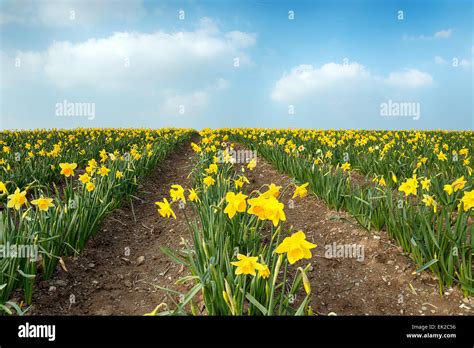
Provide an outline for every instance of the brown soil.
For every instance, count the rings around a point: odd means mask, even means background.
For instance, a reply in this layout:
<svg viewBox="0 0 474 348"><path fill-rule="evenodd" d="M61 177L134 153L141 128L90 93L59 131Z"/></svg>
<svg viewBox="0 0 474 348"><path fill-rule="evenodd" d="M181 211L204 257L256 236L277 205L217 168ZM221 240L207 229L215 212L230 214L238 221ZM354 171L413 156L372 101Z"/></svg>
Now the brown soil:
<svg viewBox="0 0 474 348"><path fill-rule="evenodd" d="M293 227L293 231L302 230L306 233L307 239L317 244L317 248L313 249L312 270L309 274L312 290L312 307L315 312L325 315L331 312L341 315L474 315L474 299L463 299L462 293L458 288L445 289L443 296L439 295L438 282L431 272L422 272L419 276L411 273L418 268L395 242L383 232L369 232L363 229L345 212L338 212L330 209L314 195L309 195L302 199L298 198L293 200L294 208L290 209L289 202L293 193L293 187L284 192L281 201L285 203L286 227ZM262 185L274 183L285 188L295 181L280 172L259 156L257 167L252 171L245 170L253 189L259 189ZM334 244L341 245L359 245L364 247L364 259L359 262L356 258L342 257L326 258L326 246ZM304 262L299 266L308 264Z"/></svg>
<svg viewBox="0 0 474 348"><path fill-rule="evenodd" d="M158 215L154 202L168 196L170 185L177 183L189 188L189 174L193 166L193 152L187 143L164 161L145 179L135 195L134 207L136 222L129 205L114 211L104 221L101 231L91 239L83 252L77 258L66 258L65 262L68 272L59 269L51 280L38 282L33 298L33 307L29 314L42 315L49 314L56 315L139 315L149 312L162 302L174 307L171 298L163 291L157 289L154 284L184 292L187 288L175 285L176 280L185 275L187 271L163 254L160 247L168 247L174 250L180 249L181 238L190 239L183 211L174 206L178 219L165 219ZM331 210L313 195L294 200L294 209L290 209L288 205L292 192L290 188L282 197L287 218L286 227L305 230L308 239L318 244L313 253L313 269L309 274L312 287L312 307L316 313L325 315L333 311L339 315L441 315L474 315L472 299L463 301L461 292L455 288L446 291L442 298L438 293L437 282L428 271L417 276L411 274L417 267L385 233L367 232L351 221L349 214ZM292 179L278 172L260 157L257 168L253 172L246 171L253 189L272 182L284 187L292 183ZM360 262L352 258L325 258L325 246L335 243L364 245L364 260ZM75 304L70 303L70 295L75 296ZM130 249L130 256L126 255L126 248Z"/></svg>
<svg viewBox="0 0 474 348"><path fill-rule="evenodd" d="M180 277L186 275L186 271L163 253L160 247L168 247L174 250L180 249L181 238L190 239L183 211L174 203L173 208L178 220L162 218L157 212L157 207L154 202L168 196L171 184L179 184L189 188L187 177L193 166L193 152L188 141L158 165L142 183L135 194L133 205L136 221L130 205L125 205L120 209L115 210L105 219L99 232L88 243L86 247L78 257L64 259L68 272L58 269L51 280L39 282L33 296L33 307L29 313L35 315L140 315L152 311L156 305L165 302L172 305L172 302L165 291L157 289L154 285L185 291L185 287L173 284ZM71 304L71 294L76 302Z"/></svg>

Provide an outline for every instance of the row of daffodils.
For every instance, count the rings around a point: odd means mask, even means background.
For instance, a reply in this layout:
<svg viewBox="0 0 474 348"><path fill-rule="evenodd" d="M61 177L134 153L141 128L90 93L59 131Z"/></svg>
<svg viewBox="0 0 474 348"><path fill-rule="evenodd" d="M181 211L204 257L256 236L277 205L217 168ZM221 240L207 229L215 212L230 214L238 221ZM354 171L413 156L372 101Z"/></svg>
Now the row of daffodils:
<svg viewBox="0 0 474 348"><path fill-rule="evenodd" d="M186 242L184 249L179 252L163 249L166 254L187 267L189 275L177 281L181 284L188 283L189 291L179 297L176 308L165 310L160 305L152 314L183 314L187 313L213 315L311 315L310 298L311 290L307 272L310 267L311 251L316 245L307 240L304 231L293 232L284 228L285 206L279 199L283 188L272 183L251 192L245 172L254 168L256 164L255 159L246 164L234 164L230 152L233 145L228 143L228 136L205 129L201 134L201 144L191 144L197 155L197 162L192 172L193 187L184 188L177 183L170 188L170 195L156 202L159 214L164 218L176 218L175 210L184 204L192 207L184 210L191 234L191 241ZM297 187L294 196L303 197L308 193L304 187Z"/></svg>
<svg viewBox="0 0 474 348"><path fill-rule="evenodd" d="M30 304L36 278L49 279L59 263L65 268L62 256L75 254L83 249L88 239L96 233L105 215L124 201L128 201L133 208L132 195L141 177L180 143L188 138L193 132L183 129L164 129L158 130L136 129L80 129L68 130L9 132L0 133L3 152L0 162L0 243L3 253L0 259L0 309L10 314L14 308L21 314L24 306L8 301L14 289L23 289L23 303Z"/></svg>
<svg viewBox="0 0 474 348"><path fill-rule="evenodd" d="M311 190L333 208L348 210L359 224L368 229L385 230L410 254L419 266L415 273L430 269L438 276L440 293L444 287L459 283L466 295L474 293L473 265L474 243L473 232L474 183L471 165L473 159L472 148L474 137L472 131L449 132L445 131L365 131L238 129L228 129L221 132L257 151L277 167L302 182L308 182Z"/></svg>

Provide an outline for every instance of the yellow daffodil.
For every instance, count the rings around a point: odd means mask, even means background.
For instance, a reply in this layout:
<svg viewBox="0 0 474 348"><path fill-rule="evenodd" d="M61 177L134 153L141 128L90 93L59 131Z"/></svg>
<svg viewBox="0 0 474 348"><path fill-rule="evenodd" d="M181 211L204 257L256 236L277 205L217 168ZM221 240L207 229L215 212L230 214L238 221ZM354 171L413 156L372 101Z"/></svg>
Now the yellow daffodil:
<svg viewBox="0 0 474 348"><path fill-rule="evenodd" d="M187 202L186 201L184 193L184 188L180 185L174 184L173 186L172 184L170 191L169 191L172 201L176 201L179 199L183 201L183 202Z"/></svg>
<svg viewBox="0 0 474 348"><path fill-rule="evenodd" d="M247 165L247 168L251 171L256 168L257 162L256 158L252 158Z"/></svg>
<svg viewBox="0 0 474 348"><path fill-rule="evenodd" d="M384 187L386 186L386 182L384 178L383 177L378 181L379 185Z"/></svg>
<svg viewBox="0 0 474 348"><path fill-rule="evenodd" d="M206 176L203 180L204 185L206 185L206 187L207 187L211 186L215 184L215 180L214 178L210 176Z"/></svg>
<svg viewBox="0 0 474 348"><path fill-rule="evenodd" d="M163 198L163 202L155 202L155 204L159 206L158 213L163 217L169 218L171 216L175 219L176 219L176 215L175 214L171 208L171 206L166 198Z"/></svg>
<svg viewBox="0 0 474 348"><path fill-rule="evenodd" d="M452 185L448 184L445 184L443 188L444 191L447 192L448 195L451 195L453 193L453 189Z"/></svg>
<svg viewBox="0 0 474 348"><path fill-rule="evenodd" d="M468 191L464 192L464 195L461 201L463 208L464 211L468 211L470 209L474 207L474 190L470 190L472 191Z"/></svg>
<svg viewBox="0 0 474 348"><path fill-rule="evenodd" d="M3 194L8 193L6 186L1 180L0 182L0 193Z"/></svg>
<svg viewBox="0 0 474 348"><path fill-rule="evenodd" d="M437 156L438 160L442 161L446 161L447 160L447 156L441 151Z"/></svg>
<svg viewBox="0 0 474 348"><path fill-rule="evenodd" d="M311 288L309 280L305 271L302 267L298 267L298 269L301 273L303 284L305 291L307 295L310 295L311 291Z"/></svg>
<svg viewBox="0 0 474 348"><path fill-rule="evenodd" d="M280 191L282 187L283 186L278 186L273 183L272 183L268 186L268 190L263 194L265 197L270 196L274 196L272 197L278 198L280 195Z"/></svg>
<svg viewBox="0 0 474 348"><path fill-rule="evenodd" d="M47 211L50 207L54 207L54 204L52 203L53 199L51 198L47 198L41 197L39 198L31 201L32 204L37 206L40 211Z"/></svg>
<svg viewBox="0 0 474 348"><path fill-rule="evenodd" d="M88 192L90 192L94 190L95 188L95 184L91 182L88 182L85 187Z"/></svg>
<svg viewBox="0 0 474 348"><path fill-rule="evenodd" d="M124 176L123 172L119 171L118 169L115 174L115 177L118 179L122 178Z"/></svg>
<svg viewBox="0 0 474 348"><path fill-rule="evenodd" d="M468 148L464 148L460 150L459 149L459 154L464 155L462 156L467 156L469 152L469 149Z"/></svg>
<svg viewBox="0 0 474 348"><path fill-rule="evenodd" d="M315 248L318 245L308 242L306 239L306 234L302 231L298 231L291 236L285 238L281 244L276 248L275 252L281 254L286 253L290 264L293 264L298 261L302 259L310 259L312 256L311 249Z"/></svg>
<svg viewBox="0 0 474 348"><path fill-rule="evenodd" d="M13 208L17 210L19 210L23 204L24 205L27 201L26 197L26 190L20 192L20 188L17 188L14 193L8 196L8 200L7 207L9 208Z"/></svg>
<svg viewBox="0 0 474 348"><path fill-rule="evenodd" d="M213 163L211 164L210 164L208 168L205 170L207 174L217 174L218 168L217 164Z"/></svg>
<svg viewBox="0 0 474 348"><path fill-rule="evenodd" d="M431 183L430 179L426 178L421 181L422 189L427 190L431 189L430 188Z"/></svg>
<svg viewBox="0 0 474 348"><path fill-rule="evenodd" d="M266 199L262 194L258 197L249 199L247 202L250 206L249 210L248 208L248 213L251 214L255 215L261 219L262 220L266 219L265 218L265 207Z"/></svg>
<svg viewBox="0 0 474 348"><path fill-rule="evenodd" d="M90 169L92 170L96 169L98 164L97 165L97 161L94 159L92 159L88 161L88 167L92 168Z"/></svg>
<svg viewBox="0 0 474 348"><path fill-rule="evenodd" d="M392 181L395 183L397 183L397 178L395 174L393 172L392 175Z"/></svg>
<svg viewBox="0 0 474 348"><path fill-rule="evenodd" d="M228 203L224 211L225 214L229 214L228 215L231 220L235 215L238 212L245 212L247 205L246 201L247 195L245 195L240 192L237 195L233 192L228 192L226 195L226 202Z"/></svg>
<svg viewBox="0 0 474 348"><path fill-rule="evenodd" d="M306 183L299 186L297 186L292 197L292 199L296 198L297 197L303 198L306 196L308 192L306 188L309 184L310 183Z"/></svg>
<svg viewBox="0 0 474 348"><path fill-rule="evenodd" d="M267 265L263 264L262 264L264 268L263 269L258 271L258 277L265 279L269 278L270 274L270 271Z"/></svg>
<svg viewBox="0 0 474 348"><path fill-rule="evenodd" d="M407 179L404 183L403 182L400 186L398 190L402 192L404 192L407 197L412 194L412 195L416 196L417 194L418 182L416 178L417 177L415 177Z"/></svg>
<svg viewBox="0 0 474 348"><path fill-rule="evenodd" d="M60 163L59 165L61 169L60 175L61 174L65 176L65 177L74 176L74 169L76 169L77 165L76 163Z"/></svg>
<svg viewBox="0 0 474 348"><path fill-rule="evenodd" d="M198 145L193 142L191 144L192 149L196 152L198 153L202 151L202 148Z"/></svg>
<svg viewBox="0 0 474 348"><path fill-rule="evenodd" d="M464 176L461 176L461 177L457 179L451 184L454 192L456 192L464 188L467 182L468 181L464 180Z"/></svg>
<svg viewBox="0 0 474 348"><path fill-rule="evenodd" d="M199 201L199 198L195 190L194 189L190 189L188 190L189 192L188 199L192 202L197 201L195 202Z"/></svg>
<svg viewBox="0 0 474 348"><path fill-rule="evenodd" d="M278 201L274 196L269 196L271 197L266 198L265 211L265 218L268 220L272 221L273 225L276 227L280 221L286 221L286 216L284 212L284 204Z"/></svg>
<svg viewBox="0 0 474 348"><path fill-rule="evenodd" d="M84 184L88 183L90 180L91 179L89 175L87 174L89 173L85 173L81 175L79 175L79 181L80 181Z"/></svg>
<svg viewBox="0 0 474 348"><path fill-rule="evenodd" d="M437 212L437 203L432 196L425 194L423 196L422 202L428 207L432 206L435 213Z"/></svg>
<svg viewBox="0 0 474 348"><path fill-rule="evenodd" d="M111 170L104 166L101 166L98 170L98 174L103 177L108 175L108 174L110 171Z"/></svg>
<svg viewBox="0 0 474 348"><path fill-rule="evenodd" d="M346 162L342 164L341 167L343 170L344 171L350 170L351 166L351 164L347 162Z"/></svg>
<svg viewBox="0 0 474 348"><path fill-rule="evenodd" d="M250 275L248 274L255 276L256 274L256 270L260 271L264 271L265 270L265 266L259 263L258 262L258 257L246 256L242 254L238 254L236 258L240 261L235 261L231 262L232 265L237 266L237 270L236 268L235 273L237 275L245 274L243 275Z"/></svg>
<svg viewBox="0 0 474 348"><path fill-rule="evenodd" d="M243 187L244 183L250 184L248 183L250 183L248 179L244 176L242 175L237 178L239 179L235 179L234 182L236 189L239 189Z"/></svg>

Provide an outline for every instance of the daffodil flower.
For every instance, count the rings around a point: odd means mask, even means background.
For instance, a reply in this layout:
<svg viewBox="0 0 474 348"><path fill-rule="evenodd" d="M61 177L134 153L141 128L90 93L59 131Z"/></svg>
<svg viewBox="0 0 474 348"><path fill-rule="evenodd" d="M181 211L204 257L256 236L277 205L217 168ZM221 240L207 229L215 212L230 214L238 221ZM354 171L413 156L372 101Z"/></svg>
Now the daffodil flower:
<svg viewBox="0 0 474 348"><path fill-rule="evenodd" d="M250 275L248 274L255 276L256 274L256 270L261 271L265 271L265 266L259 263L258 262L258 257L246 256L242 254L238 254L237 257L238 261L231 262L232 265L237 266L236 271L235 269L235 274L238 275L244 274L245 275Z"/></svg>
<svg viewBox="0 0 474 348"><path fill-rule="evenodd" d="M176 215L175 214L171 208L171 206L166 198L163 198L163 202L155 202L155 204L159 206L158 213L163 217L169 218L171 216L175 219L176 219Z"/></svg>
<svg viewBox="0 0 474 348"><path fill-rule="evenodd" d="M309 242L306 240L306 236L303 231L299 231L288 237L286 237L280 245L276 248L275 252L281 254L286 253L290 264L293 264L298 261L302 259L310 259L312 256L311 249L315 248L317 245Z"/></svg>
<svg viewBox="0 0 474 348"><path fill-rule="evenodd" d="M308 192L306 188L309 184L310 183L306 183L299 186L297 186L292 197L292 199L296 198L297 197L303 198L306 196Z"/></svg>
<svg viewBox="0 0 474 348"><path fill-rule="evenodd" d="M228 214L228 217L231 219L235 216L237 212L245 212L247 205L246 201L247 195L245 195L240 192L237 195L233 192L228 192L226 195L226 202L228 203L224 211L225 214Z"/></svg>
<svg viewBox="0 0 474 348"><path fill-rule="evenodd" d="M32 204L37 206L40 211L49 211L47 210L51 207L54 207L54 204L52 203L53 199L51 198L47 198L41 197L37 199L30 202L32 203Z"/></svg>
<svg viewBox="0 0 474 348"><path fill-rule="evenodd" d="M61 169L60 175L61 174L65 176L65 177L74 176L74 169L76 169L77 165L76 163L60 163L59 165Z"/></svg>
<svg viewBox="0 0 474 348"><path fill-rule="evenodd" d="M8 200L7 207L9 208L13 208L17 210L19 210L23 204L24 205L27 201L26 197L26 190L20 192L20 188L17 188L14 193L8 196Z"/></svg>

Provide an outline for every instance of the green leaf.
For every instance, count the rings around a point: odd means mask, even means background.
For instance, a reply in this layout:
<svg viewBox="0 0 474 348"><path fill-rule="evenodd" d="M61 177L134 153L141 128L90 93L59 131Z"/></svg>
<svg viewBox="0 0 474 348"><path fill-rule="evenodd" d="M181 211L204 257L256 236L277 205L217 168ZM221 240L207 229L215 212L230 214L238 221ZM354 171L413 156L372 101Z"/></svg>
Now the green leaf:
<svg viewBox="0 0 474 348"><path fill-rule="evenodd" d="M37 276L34 274L28 274L24 273L21 269L16 270L24 277L29 279L33 279Z"/></svg>
<svg viewBox="0 0 474 348"><path fill-rule="evenodd" d="M309 296L306 296L306 297L299 307L295 314L295 316L300 316L304 315L304 310L309 299Z"/></svg>
<svg viewBox="0 0 474 348"><path fill-rule="evenodd" d="M203 284L202 283L198 283L185 295L183 300L180 304L180 306L181 308L185 306L189 301L191 301L194 296L203 288Z"/></svg>
<svg viewBox="0 0 474 348"><path fill-rule="evenodd" d="M0 309L1 309L9 315L12 315L13 313L9 308L2 304L0 304Z"/></svg>
<svg viewBox="0 0 474 348"><path fill-rule="evenodd" d="M420 268L415 271L416 273L420 273L428 268L439 261L438 259L432 259Z"/></svg>
<svg viewBox="0 0 474 348"><path fill-rule="evenodd" d="M263 315L267 315L268 312L266 308L256 299L251 295L249 294L251 293L246 293L246 295L245 295L247 299L261 311Z"/></svg>

